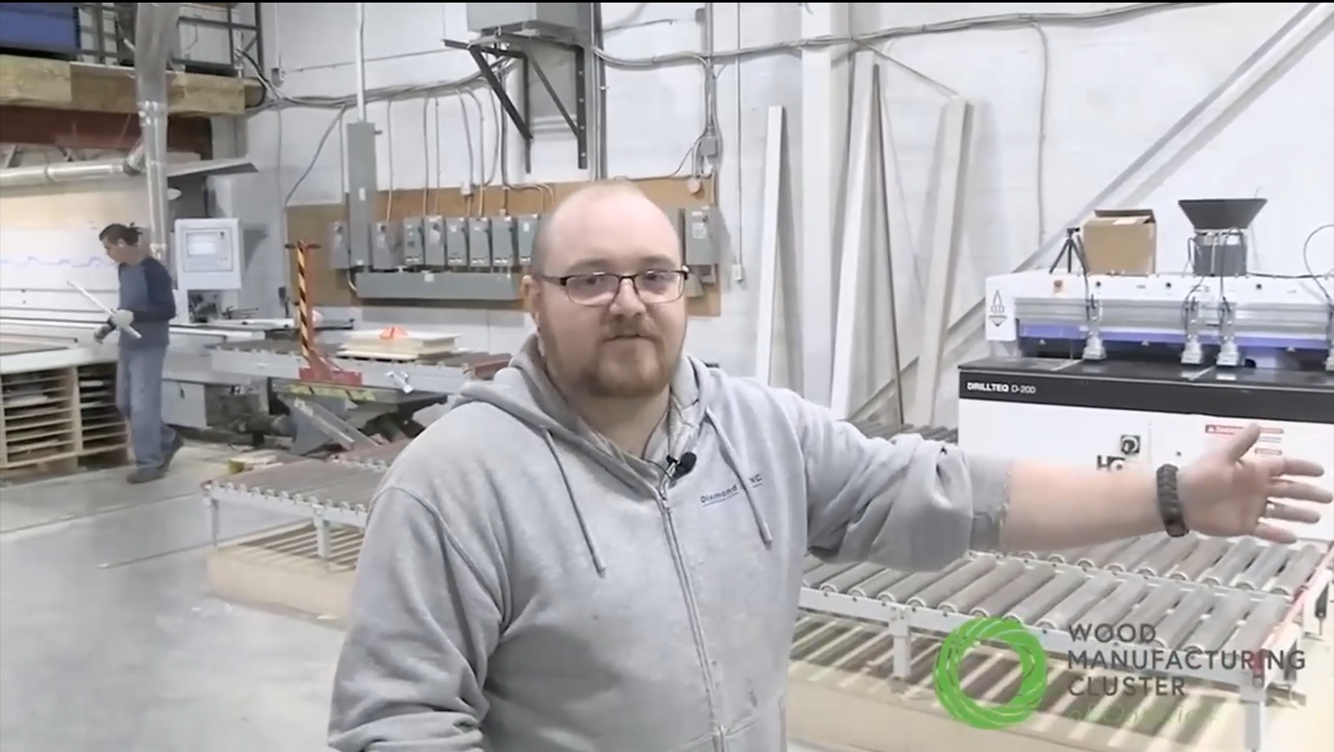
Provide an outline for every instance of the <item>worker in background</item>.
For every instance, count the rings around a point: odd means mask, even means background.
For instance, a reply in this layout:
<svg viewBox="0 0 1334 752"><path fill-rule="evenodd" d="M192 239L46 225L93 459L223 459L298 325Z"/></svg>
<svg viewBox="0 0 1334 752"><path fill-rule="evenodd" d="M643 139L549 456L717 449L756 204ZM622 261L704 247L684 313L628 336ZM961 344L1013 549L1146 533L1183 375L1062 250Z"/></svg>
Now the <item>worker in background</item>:
<svg viewBox="0 0 1334 752"><path fill-rule="evenodd" d="M788 660L806 554L908 570L940 569L972 550L1051 550L1087 546L1164 530L1293 541L1273 520L1316 521L1318 513L1276 499L1328 502L1331 494L1293 478L1319 476L1320 465L1292 457L1244 456L1259 434L1256 426L1185 467L1115 473L981 456L912 435L876 440L795 394L723 373L681 353L688 325L681 240L662 211L630 185L604 183L567 197L542 230L522 292L537 331L492 382L468 384L446 413L400 454L378 490L356 573L349 626L334 685L330 742L339 752L705 752L772 752L783 749Z"/></svg>
<svg viewBox="0 0 1334 752"><path fill-rule="evenodd" d="M138 339L122 334L118 337L119 351L116 392L116 405L129 422L135 466L127 478L132 484L160 479L169 468L174 457L183 445L183 438L162 421L162 389L165 360L168 347L170 322L176 315L173 280L166 267L141 246L141 230L133 225L110 224L98 236L108 255L118 265L119 307L93 335L99 343L115 328L133 327L140 335Z"/></svg>

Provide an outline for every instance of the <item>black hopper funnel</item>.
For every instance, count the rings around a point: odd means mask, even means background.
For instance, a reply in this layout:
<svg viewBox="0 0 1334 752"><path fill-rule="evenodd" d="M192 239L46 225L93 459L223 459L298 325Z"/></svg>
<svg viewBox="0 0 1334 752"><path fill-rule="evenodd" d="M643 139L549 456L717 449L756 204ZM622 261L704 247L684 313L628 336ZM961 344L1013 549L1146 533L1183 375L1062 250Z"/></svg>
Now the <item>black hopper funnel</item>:
<svg viewBox="0 0 1334 752"><path fill-rule="evenodd" d="M1180 200L1179 205L1197 233L1233 230L1240 231L1248 229L1256 216L1267 203L1267 199L1259 198L1245 199L1206 199Z"/></svg>

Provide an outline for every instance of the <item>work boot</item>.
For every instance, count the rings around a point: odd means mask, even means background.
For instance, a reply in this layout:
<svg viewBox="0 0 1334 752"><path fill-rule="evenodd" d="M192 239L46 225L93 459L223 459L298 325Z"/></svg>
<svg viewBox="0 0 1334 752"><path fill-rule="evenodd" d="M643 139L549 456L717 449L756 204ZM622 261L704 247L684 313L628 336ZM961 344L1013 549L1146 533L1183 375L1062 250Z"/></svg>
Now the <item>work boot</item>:
<svg viewBox="0 0 1334 752"><path fill-rule="evenodd" d="M180 433L176 433L173 440L170 445L164 448L161 469L164 473L169 469L175 456L184 445L185 441Z"/></svg>
<svg viewBox="0 0 1334 752"><path fill-rule="evenodd" d="M164 470L159 467L144 467L140 466L131 471L127 477L128 482L134 484L150 482L162 478L165 474Z"/></svg>

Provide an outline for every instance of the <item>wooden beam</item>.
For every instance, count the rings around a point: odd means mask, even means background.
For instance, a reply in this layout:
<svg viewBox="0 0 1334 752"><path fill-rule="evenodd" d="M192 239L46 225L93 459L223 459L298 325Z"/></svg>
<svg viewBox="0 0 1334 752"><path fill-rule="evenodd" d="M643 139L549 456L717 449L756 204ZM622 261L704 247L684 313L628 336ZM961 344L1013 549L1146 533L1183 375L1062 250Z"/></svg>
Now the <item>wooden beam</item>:
<svg viewBox="0 0 1334 752"><path fill-rule="evenodd" d="M129 114L137 112L135 90L134 69L128 67L81 63L0 54L0 105L18 105L108 113ZM231 116L244 114L247 100L260 88L258 82L234 77L190 73L168 72L170 114L198 116Z"/></svg>
<svg viewBox="0 0 1334 752"><path fill-rule="evenodd" d="M126 150L131 149L140 136L140 124L137 115L89 112L74 110L0 105L0 143L73 149ZM208 159L212 148L211 125L207 118L171 116L168 123L168 149L173 152L194 153Z"/></svg>
<svg viewBox="0 0 1334 752"><path fill-rule="evenodd" d="M170 72L169 113L174 114L204 116L240 115L245 112L246 82L239 78L199 74ZM136 111L134 70L126 67L76 63L71 65L72 106L77 109L98 112L131 113Z"/></svg>
<svg viewBox="0 0 1334 752"><path fill-rule="evenodd" d="M72 101L71 65L64 61L6 55L0 55L0 104L6 104L65 107Z"/></svg>

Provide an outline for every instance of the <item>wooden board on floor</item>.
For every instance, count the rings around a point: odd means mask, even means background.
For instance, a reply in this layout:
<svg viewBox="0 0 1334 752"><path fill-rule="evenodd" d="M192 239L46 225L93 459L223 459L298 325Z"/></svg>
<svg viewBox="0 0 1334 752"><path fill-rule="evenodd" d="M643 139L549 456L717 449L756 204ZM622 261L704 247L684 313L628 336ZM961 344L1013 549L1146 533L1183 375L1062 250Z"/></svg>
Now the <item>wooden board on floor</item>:
<svg viewBox="0 0 1334 752"><path fill-rule="evenodd" d="M360 531L336 528L330 532L330 558L326 563L317 557L316 532L310 523L302 523L268 531L221 545L209 551L207 558L207 573L210 592L225 600L298 614L338 624L344 623L355 564L362 538Z"/></svg>
<svg viewBox="0 0 1334 752"><path fill-rule="evenodd" d="M485 188L465 197L458 188L405 190L383 191L378 194L378 213L391 221L428 214L450 217L489 216L504 211L511 215L544 213L552 210L557 202L587 184L583 181L552 184ZM351 287L346 273L331 268L325 250L313 252L308 262L308 282L314 304L320 306L357 307L361 302ZM691 193L688 178L653 178L633 181L649 198L664 207L697 208L715 205L715 184L712 178L701 181L702 187L698 193ZM286 212L289 245L299 241L326 244L330 225L344 217L343 204L320 204L288 207ZM518 301L410 301L393 301L394 306L424 308L504 310L522 310ZM704 285L703 294L686 301L692 316L716 317L721 314L721 291L717 284ZM297 290L295 250L292 254L290 289Z"/></svg>
<svg viewBox="0 0 1334 752"><path fill-rule="evenodd" d="M1048 693L1040 710L1029 720L1007 730L980 730L950 718L936 699L930 675L940 641L924 637L914 641L914 661L906 682L891 677L890 641L882 628L823 616L804 616L798 625L789 677L788 726L794 740L827 748L879 752L981 748L997 752L1243 752L1243 714L1236 690L1189 681L1179 694L1089 695L1089 673L1069 668L1067 659L1053 656L1048 663ZM1328 712L1316 710L1331 703L1329 638L1307 645L1307 665L1295 696L1275 690L1269 696L1266 750L1310 752L1326 748L1334 728ZM964 659L960 682L971 696L1006 702L1016 690L1021 669L1013 652L975 649Z"/></svg>

